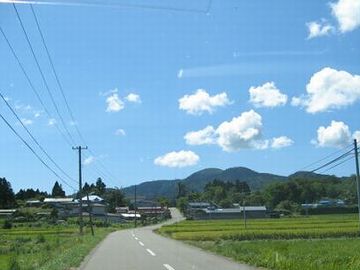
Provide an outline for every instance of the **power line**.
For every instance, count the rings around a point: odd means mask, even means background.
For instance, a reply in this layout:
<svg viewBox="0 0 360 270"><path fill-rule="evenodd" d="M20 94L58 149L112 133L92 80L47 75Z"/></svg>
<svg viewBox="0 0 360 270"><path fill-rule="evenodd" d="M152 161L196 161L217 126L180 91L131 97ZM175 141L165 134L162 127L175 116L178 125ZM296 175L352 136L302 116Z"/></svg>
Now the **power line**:
<svg viewBox="0 0 360 270"><path fill-rule="evenodd" d="M345 157L349 156L349 152L350 153L354 150L352 149L349 151L348 151L345 153L330 161L326 163L311 171L311 173L315 172L332 164L340 160L345 158Z"/></svg>
<svg viewBox="0 0 360 270"><path fill-rule="evenodd" d="M75 191L77 190L72 186L55 172L37 153L36 152L26 141L12 126L5 118L0 112L0 117L5 123L12 131L25 145L36 157L42 164L56 176L59 180L72 189Z"/></svg>
<svg viewBox="0 0 360 270"><path fill-rule="evenodd" d="M88 7L106 7L117 8L138 9L157 10L164 11L183 12L196 13L207 14L211 6L211 0L208 1L207 9L185 8L181 8L165 6L146 5L142 4L129 4L109 3L104 3L100 2L96 3L92 2L92 3L84 1L79 2L75 1L70 2L68 1L39 1L35 2L28 0L7 0L8 3L27 4L33 4L52 5L57 6L55 5L65 6Z"/></svg>
<svg viewBox="0 0 360 270"><path fill-rule="evenodd" d="M39 93L36 89L30 78L23 65L8 38L1 26L0 27L0 31L12 53L17 62L25 77L30 86L31 89L35 95L37 99L43 108L45 112L50 119L53 118L51 114L45 105ZM70 141L59 127L57 123L58 122L55 122L55 126L62 137L67 144L71 147L72 145Z"/></svg>
<svg viewBox="0 0 360 270"><path fill-rule="evenodd" d="M18 115L10 105L7 101L6 99L0 91L0 96L1 98L9 109L13 114L25 130L27 133L39 148L54 165L70 180L75 182L76 184L77 182L77 181L68 175L54 160L40 144L37 140L32 134L29 129L25 126L23 122Z"/></svg>
<svg viewBox="0 0 360 270"><path fill-rule="evenodd" d="M42 42L46 52L49 62L57 83L59 89L61 93L63 99L66 105L67 110L71 119L75 124L77 122L76 121L73 113L65 94L65 92L57 72L46 42L46 40L42 30L34 8L32 4L30 4L31 10L39 32L41 37ZM103 169L105 173L99 173L103 175L107 174L106 178L115 178L112 174L106 167L103 163L96 159L95 162L97 162ZM78 125L74 125L75 129L80 139L85 145L87 144L84 138L84 137L77 126ZM89 148L89 152L95 157L98 156L90 149Z"/></svg>
<svg viewBox="0 0 360 270"><path fill-rule="evenodd" d="M323 158L320 159L304 167L297 171L302 171L313 166L314 165L319 163L345 150L350 148L351 146L352 148L352 144L350 144L344 147L339 150L335 151L336 152L331 153Z"/></svg>
<svg viewBox="0 0 360 270"><path fill-rule="evenodd" d="M26 39L34 59L43 81L48 94L58 116L70 140L73 144L75 144L75 140L74 139L70 133L65 122L55 101L54 97L51 92L50 88L43 72L32 45L21 18L19 13L16 7L15 3L13 3L13 6L17 17L20 23L21 27Z"/></svg>
<svg viewBox="0 0 360 270"><path fill-rule="evenodd" d="M347 158L348 159L343 160L340 162L321 172L322 174L330 170L343 164L350 160L352 160L354 158L353 155L349 155L351 156ZM352 152L351 154L353 154Z"/></svg>

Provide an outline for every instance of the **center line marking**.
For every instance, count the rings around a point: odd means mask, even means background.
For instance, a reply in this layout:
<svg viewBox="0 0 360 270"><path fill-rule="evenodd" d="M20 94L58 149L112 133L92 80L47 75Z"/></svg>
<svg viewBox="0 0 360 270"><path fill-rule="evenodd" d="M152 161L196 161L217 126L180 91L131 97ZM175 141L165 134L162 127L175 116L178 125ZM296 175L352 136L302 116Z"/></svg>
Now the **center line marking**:
<svg viewBox="0 0 360 270"><path fill-rule="evenodd" d="M164 267L168 270L176 270L168 264L163 264Z"/></svg>
<svg viewBox="0 0 360 270"><path fill-rule="evenodd" d="M140 241L139 240L139 244L142 246L144 246L144 243Z"/></svg>
<svg viewBox="0 0 360 270"><path fill-rule="evenodd" d="M156 254L152 251L150 249L146 249L152 256L156 256Z"/></svg>
<svg viewBox="0 0 360 270"><path fill-rule="evenodd" d="M137 236L136 238L135 236L135 240L138 240Z"/></svg>

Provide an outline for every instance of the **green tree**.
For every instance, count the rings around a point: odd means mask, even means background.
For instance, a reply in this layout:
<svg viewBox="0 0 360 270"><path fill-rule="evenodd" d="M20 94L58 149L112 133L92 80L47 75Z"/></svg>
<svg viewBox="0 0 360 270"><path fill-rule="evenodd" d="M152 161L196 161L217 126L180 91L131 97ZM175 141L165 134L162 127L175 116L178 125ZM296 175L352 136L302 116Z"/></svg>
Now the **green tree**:
<svg viewBox="0 0 360 270"><path fill-rule="evenodd" d="M95 186L96 190L96 194L99 196L102 196L105 192L106 188L106 184L104 183L100 177L99 177L96 182Z"/></svg>
<svg viewBox="0 0 360 270"><path fill-rule="evenodd" d="M0 178L0 208L12 208L16 206L15 194L14 193L11 187L11 184L4 178Z"/></svg>
<svg viewBox="0 0 360 270"><path fill-rule="evenodd" d="M116 189L111 189L106 192L103 197L108 206L108 211L112 213L116 212L115 211L115 208L119 206L124 206L126 203L125 197L121 190L118 188L114 188Z"/></svg>
<svg viewBox="0 0 360 270"><path fill-rule="evenodd" d="M183 213L185 213L187 209L188 201L189 200L185 197L181 197L177 199L176 204L178 209Z"/></svg>
<svg viewBox="0 0 360 270"><path fill-rule="evenodd" d="M52 192L52 197L63 197L65 196L65 192L62 187L61 184L60 184L56 181L53 187Z"/></svg>

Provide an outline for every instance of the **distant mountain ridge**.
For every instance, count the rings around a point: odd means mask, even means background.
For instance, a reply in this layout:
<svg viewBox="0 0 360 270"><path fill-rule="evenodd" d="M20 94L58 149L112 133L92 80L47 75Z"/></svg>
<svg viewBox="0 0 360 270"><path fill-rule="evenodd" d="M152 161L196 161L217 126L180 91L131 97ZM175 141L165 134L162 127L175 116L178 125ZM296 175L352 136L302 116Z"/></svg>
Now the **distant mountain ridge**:
<svg viewBox="0 0 360 270"><path fill-rule="evenodd" d="M185 184L188 190L195 191L202 191L206 184L216 179L219 180L233 182L237 180L247 182L251 189L252 190L257 190L268 184L275 182L283 182L288 180L288 177L273 174L257 172L245 167L234 167L223 170L216 168L208 168L196 172L184 179L168 180L161 180L147 181L137 185L137 196L144 197L147 199L153 199L162 196L166 197L172 200L177 196L177 183L181 182ZM123 189L126 196L133 197L135 189L134 186L130 186Z"/></svg>

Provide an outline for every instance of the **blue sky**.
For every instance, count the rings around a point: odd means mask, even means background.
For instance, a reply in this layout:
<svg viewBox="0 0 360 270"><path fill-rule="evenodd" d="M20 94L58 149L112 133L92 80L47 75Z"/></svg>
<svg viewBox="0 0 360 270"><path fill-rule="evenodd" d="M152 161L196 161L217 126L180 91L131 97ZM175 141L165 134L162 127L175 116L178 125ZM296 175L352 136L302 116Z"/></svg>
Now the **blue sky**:
<svg viewBox="0 0 360 270"><path fill-rule="evenodd" d="M101 174L109 186L126 186L148 180L182 178L202 168L212 167L225 168L236 166L245 166L258 171L287 175L349 144L354 136L360 138L359 108L360 92L360 50L360 0L320 1L212 1L207 13L208 0L194 1L167 1L165 10L165 1L142 1L130 2L136 5L148 4L156 9L116 7L112 5L88 6L72 0L73 5L66 6L52 0L53 5L37 4L34 7L55 66L76 121L72 123L56 83L29 5L16 4L61 114L77 144L81 143L74 126L78 127L92 152L84 151L84 181L92 182ZM31 90L2 36L0 40L0 90L30 130L47 151L69 175L77 180L77 155L63 139L55 127L63 128L47 93L11 4L0 1L0 24L14 48L53 118L49 118ZM56 179L11 132L4 123L0 123L0 175L10 180L15 190L30 187L50 190ZM34 148L39 151L2 101L0 111ZM354 171L354 163L348 163L328 172L339 175L351 175ZM199 11L174 11L172 7ZM109 1L126 5L131 1ZM111 174L104 172L103 164ZM68 193L72 190L63 184ZM66 180L75 187L76 183Z"/></svg>

